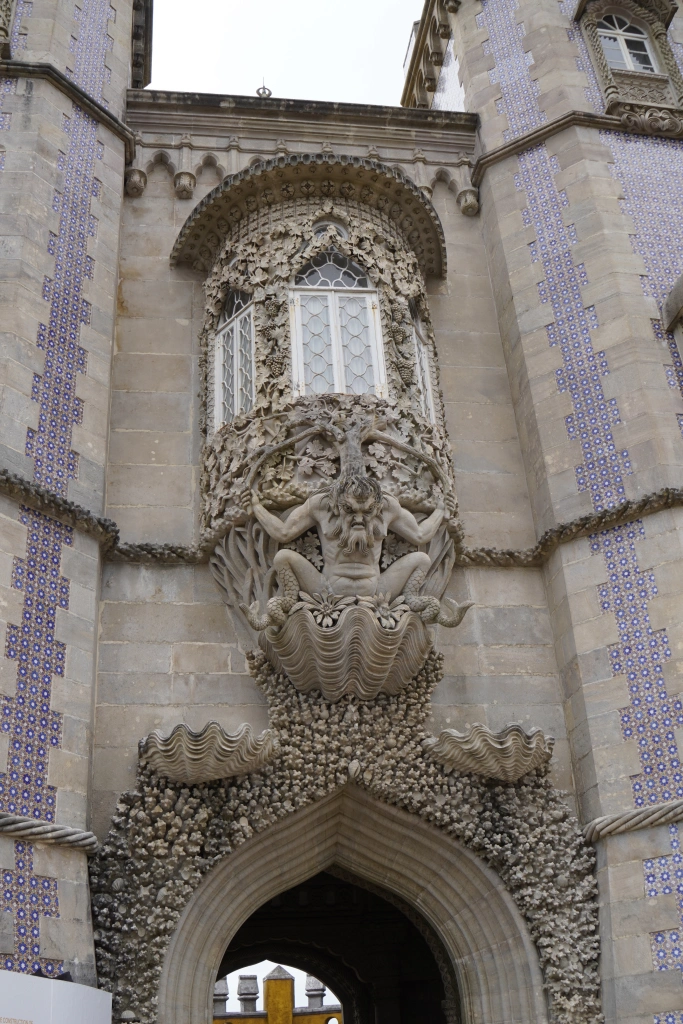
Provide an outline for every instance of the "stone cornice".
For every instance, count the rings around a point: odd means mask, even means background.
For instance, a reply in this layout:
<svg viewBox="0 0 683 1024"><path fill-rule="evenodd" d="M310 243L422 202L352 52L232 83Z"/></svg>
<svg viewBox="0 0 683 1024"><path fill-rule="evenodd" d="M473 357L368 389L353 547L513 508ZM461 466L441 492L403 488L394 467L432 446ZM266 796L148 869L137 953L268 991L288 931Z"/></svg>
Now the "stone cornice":
<svg viewBox="0 0 683 1024"><path fill-rule="evenodd" d="M404 229L408 244L415 251L424 274L444 277L446 270L446 249L444 233L437 213L424 191L399 170L371 159L322 152L309 154L285 155L261 162L228 177L199 202L183 225L170 254L170 264L187 263L198 269L208 270L218 249L233 228L261 206L274 210L293 199L315 196L321 204L327 199L352 199L384 212Z"/></svg>
<svg viewBox="0 0 683 1024"><path fill-rule="evenodd" d="M98 517L88 510L55 494L47 489L5 470L0 470L0 492L26 505L54 518L99 541L103 552L109 561L156 564L196 564L207 562L216 544L227 532L228 527L206 534L198 545L185 545L166 543L128 543L119 541L119 529L113 521ZM627 500L612 508L596 513L589 513L570 522L548 529L533 547L523 550L487 548L469 548L458 544L456 564L461 566L504 567L540 567L561 544L671 508L683 506L683 488L664 488L635 500Z"/></svg>
<svg viewBox="0 0 683 1024"><path fill-rule="evenodd" d="M174 129L170 122L177 122L177 130L200 134L204 131L214 132L228 121L239 120L241 127L249 120L264 125L271 123L280 135L283 131L282 122L330 126L366 125L374 131L381 129L423 130L448 133L449 138L458 132L473 141L480 120L477 113L428 110L381 105L330 102L201 93L166 92L159 90L131 90L127 94L127 120L138 130L143 130L150 121L150 131L158 125L158 119L168 122L170 131Z"/></svg>
<svg viewBox="0 0 683 1024"><path fill-rule="evenodd" d="M660 116L663 123L667 118L673 130L660 130L648 117L626 112L620 116L576 110L570 111L526 133L511 141L484 153L476 158L472 172L471 179L474 187L479 187L487 170L492 166L514 155L541 144L551 137L573 126L587 127L599 130L607 130L667 138L680 138L683 133L683 112L671 109L660 111L650 107L648 114ZM644 104L632 104L636 107L646 109Z"/></svg>
<svg viewBox="0 0 683 1024"><path fill-rule="evenodd" d="M510 157L539 144L570 127L577 126L618 131L625 131L624 125L619 117L576 110L572 110L524 134L513 140L480 155L476 159L472 173L472 182L475 187L479 186L487 170L492 166Z"/></svg>
<svg viewBox="0 0 683 1024"><path fill-rule="evenodd" d="M49 63L12 60L0 60L0 75L8 77L38 78L48 81L124 142L127 162L134 160L135 144L134 135L131 129L59 70Z"/></svg>

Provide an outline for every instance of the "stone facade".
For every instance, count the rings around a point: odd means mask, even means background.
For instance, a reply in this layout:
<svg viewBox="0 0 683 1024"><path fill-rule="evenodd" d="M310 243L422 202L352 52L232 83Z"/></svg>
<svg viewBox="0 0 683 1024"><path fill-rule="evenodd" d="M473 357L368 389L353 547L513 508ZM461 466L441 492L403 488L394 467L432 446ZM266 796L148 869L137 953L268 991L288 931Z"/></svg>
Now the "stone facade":
<svg viewBox="0 0 683 1024"><path fill-rule="evenodd" d="M402 108L141 91L150 76L151 2L15 0L0 76L0 296L6 357L0 370L0 530L4 652L0 664L0 943L4 970L60 975L113 990L115 1021L211 1021L211 989L230 937L263 903L318 872L336 869L390 894L422 922L445 984L444 1020L597 1020L597 926L602 1013L619 1024L681 1024L683 894L678 831L683 820L682 697L683 378L681 312L683 177L683 18L667 0L624 0L624 12L650 34L657 74L612 72L599 43L599 0L427 0L409 52ZM357 456L376 491L421 524L441 508L442 588L421 579L379 604L320 612L319 595L286 596L286 574L268 546L246 590L263 598L247 618L214 576L216 554L236 537L253 538L259 501L284 522L322 486L332 495L348 459L350 423L358 432ZM331 248L369 274L387 379L375 398L317 405L295 388L288 302L295 274ZM402 616L435 647L406 685L340 696L289 680L272 654L288 617L309 618L311 643L354 617L383 642ZM254 308L254 406L216 432L216 340L230 291L247 295ZM411 317L424 330L433 406L418 408L418 367L412 355ZM393 559L422 555L433 538L411 545L388 527ZM310 532L292 540L323 573L329 569ZM448 599L470 610L456 629L443 626ZM296 442L297 430L323 442L314 458Z"/></svg>

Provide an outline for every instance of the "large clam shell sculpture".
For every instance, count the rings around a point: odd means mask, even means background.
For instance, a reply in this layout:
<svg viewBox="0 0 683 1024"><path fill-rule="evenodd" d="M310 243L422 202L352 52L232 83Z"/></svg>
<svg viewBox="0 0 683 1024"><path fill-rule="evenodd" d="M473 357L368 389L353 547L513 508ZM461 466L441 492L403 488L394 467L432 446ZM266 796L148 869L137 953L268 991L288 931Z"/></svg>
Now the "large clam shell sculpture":
<svg viewBox="0 0 683 1024"><path fill-rule="evenodd" d="M335 626L324 628L317 625L312 614L305 608L293 612L279 631L269 628L260 634L259 643L275 668L286 673L296 688L305 693L318 688L326 699L334 703L347 694L353 694L363 700L371 700L380 693L395 694L408 684L421 669L433 644L433 637L419 616L413 613L406 613L392 630L383 628L371 609L361 604L345 608Z"/></svg>
<svg viewBox="0 0 683 1024"><path fill-rule="evenodd" d="M198 733L183 724L177 725L168 736L163 736L160 731L151 732L140 744L140 755L157 773L173 780L193 784L242 775L260 769L272 758L278 747L277 735L273 730L266 730L258 736L254 735L251 725L243 724L236 733L227 733L218 722L211 721Z"/></svg>
<svg viewBox="0 0 683 1024"><path fill-rule="evenodd" d="M555 738L545 736L541 730L535 729L527 734L519 724L510 724L495 734L485 725L478 723L468 726L464 734L450 729L441 732L438 738L432 737L423 742L424 749L435 759L447 767L513 784L530 771L551 759Z"/></svg>

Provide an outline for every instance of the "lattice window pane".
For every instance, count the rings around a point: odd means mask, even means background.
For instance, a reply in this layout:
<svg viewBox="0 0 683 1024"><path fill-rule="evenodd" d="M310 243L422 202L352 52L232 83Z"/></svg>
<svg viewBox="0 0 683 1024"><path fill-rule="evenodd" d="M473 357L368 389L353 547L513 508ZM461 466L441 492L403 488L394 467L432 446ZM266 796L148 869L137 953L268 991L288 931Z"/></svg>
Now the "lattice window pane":
<svg viewBox="0 0 683 1024"><path fill-rule="evenodd" d="M310 287L333 288L368 288L367 276L362 269L334 248L330 248L312 259L295 277L295 284Z"/></svg>
<svg viewBox="0 0 683 1024"><path fill-rule="evenodd" d="M335 392L334 365L329 301L327 295L301 293L301 316L304 379L306 393L322 394Z"/></svg>
<svg viewBox="0 0 683 1024"><path fill-rule="evenodd" d="M252 333L252 318L250 310L237 321L235 328L238 332L238 347L239 383L237 398L237 412L246 413L251 409L253 402L253 356Z"/></svg>
<svg viewBox="0 0 683 1024"><path fill-rule="evenodd" d="M623 56L621 47L619 41L616 36L608 35L604 33L600 33L600 38L605 56L610 67L619 70L628 70L627 59Z"/></svg>
<svg viewBox="0 0 683 1024"><path fill-rule="evenodd" d="M220 418L222 422L228 422L232 419L235 401L235 373L234 358L235 322L224 331L219 340L222 347L222 371L220 383L220 396L221 414Z"/></svg>
<svg viewBox="0 0 683 1024"><path fill-rule="evenodd" d="M374 393L375 385L370 327L370 313L366 296L341 295L337 295L342 355L344 368L346 392L355 394Z"/></svg>
<svg viewBox="0 0 683 1024"><path fill-rule="evenodd" d="M625 43L634 65L637 69L649 71L654 71L653 64L645 42L646 41L640 39L626 38Z"/></svg>

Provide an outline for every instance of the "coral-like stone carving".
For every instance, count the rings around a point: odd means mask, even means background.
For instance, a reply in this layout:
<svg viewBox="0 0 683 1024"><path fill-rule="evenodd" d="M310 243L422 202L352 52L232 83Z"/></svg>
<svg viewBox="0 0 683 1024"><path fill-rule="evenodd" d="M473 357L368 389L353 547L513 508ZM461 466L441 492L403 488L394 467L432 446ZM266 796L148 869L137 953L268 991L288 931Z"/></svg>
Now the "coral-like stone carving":
<svg viewBox="0 0 683 1024"><path fill-rule="evenodd" d="M423 746L426 752L437 761L447 767L512 784L551 759L555 738L545 736L538 728L527 734L518 724L509 725L497 733L492 732L487 726L477 723L467 727L463 734L451 729L442 731L438 738L432 737L424 741Z"/></svg>
<svg viewBox="0 0 683 1024"><path fill-rule="evenodd" d="M433 651L410 687L365 703L350 694L331 704L320 692L299 693L284 674L275 672L264 655L258 652L248 657L250 669L267 698L271 723L280 737L280 748L266 771L256 771L227 785L220 780L191 788L156 775L147 764L141 764L133 791L121 795L108 837L91 863L91 888L100 986L114 993L114 1018L157 1024L156 996L168 944L190 898L214 864L277 822L350 784L362 788L374 799L401 808L464 844L498 874L524 916L538 953L553 1024L601 1024L600 1014L595 859L561 794L551 786L545 763L510 785L443 767L424 751L431 692L443 674L441 656Z"/></svg>
<svg viewBox="0 0 683 1024"><path fill-rule="evenodd" d="M193 784L243 775L259 769L269 762L278 748L278 741L274 731L266 730L257 737L248 723L241 726L235 734L227 733L216 721L211 721L199 732L194 732L183 724L177 725L169 736L164 736L158 731L151 732L140 744L140 755L156 773L171 780Z"/></svg>

